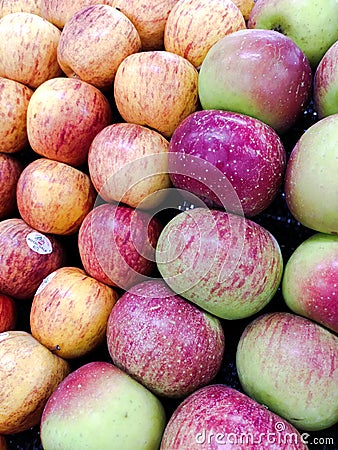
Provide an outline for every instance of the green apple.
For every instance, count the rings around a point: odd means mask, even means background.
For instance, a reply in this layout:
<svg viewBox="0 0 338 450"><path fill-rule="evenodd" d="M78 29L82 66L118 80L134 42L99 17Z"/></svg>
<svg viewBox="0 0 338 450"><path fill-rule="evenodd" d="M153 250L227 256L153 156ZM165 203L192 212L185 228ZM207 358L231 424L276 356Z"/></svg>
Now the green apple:
<svg viewBox="0 0 338 450"><path fill-rule="evenodd" d="M316 67L323 56L328 49L338 38L338 28L337 24L338 14L338 0L257 0L250 14L247 27L251 28L270 29L279 31L289 37L300 47L307 57L312 67Z"/></svg>

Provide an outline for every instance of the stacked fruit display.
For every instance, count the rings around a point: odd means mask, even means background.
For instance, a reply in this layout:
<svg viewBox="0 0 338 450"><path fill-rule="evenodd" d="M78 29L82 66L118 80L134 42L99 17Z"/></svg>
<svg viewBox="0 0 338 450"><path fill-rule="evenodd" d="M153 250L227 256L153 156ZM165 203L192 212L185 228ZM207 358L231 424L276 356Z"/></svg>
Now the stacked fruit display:
<svg viewBox="0 0 338 450"><path fill-rule="evenodd" d="M134 0L127 2L116 0L19 0L0 3L0 449L184 450L213 449L338 449L338 75L338 1L282 0Z"/></svg>

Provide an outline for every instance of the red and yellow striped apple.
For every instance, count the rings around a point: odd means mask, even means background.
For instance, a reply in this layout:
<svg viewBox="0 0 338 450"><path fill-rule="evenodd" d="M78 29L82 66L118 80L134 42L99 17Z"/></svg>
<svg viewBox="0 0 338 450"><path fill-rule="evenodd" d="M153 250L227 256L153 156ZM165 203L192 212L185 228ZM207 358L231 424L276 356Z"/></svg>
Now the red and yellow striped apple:
<svg viewBox="0 0 338 450"><path fill-rule="evenodd" d="M17 183L20 176L24 167L24 166L20 160L10 154L0 153L0 220L4 219L9 217L16 212L17 207L16 194Z"/></svg>
<svg viewBox="0 0 338 450"><path fill-rule="evenodd" d="M17 321L17 308L14 299L7 295L0 293L0 333L14 329L16 325Z"/></svg>
<svg viewBox="0 0 338 450"><path fill-rule="evenodd" d="M26 12L34 14L41 16L41 0L2 0L0 4L0 18L6 15L17 12Z"/></svg>

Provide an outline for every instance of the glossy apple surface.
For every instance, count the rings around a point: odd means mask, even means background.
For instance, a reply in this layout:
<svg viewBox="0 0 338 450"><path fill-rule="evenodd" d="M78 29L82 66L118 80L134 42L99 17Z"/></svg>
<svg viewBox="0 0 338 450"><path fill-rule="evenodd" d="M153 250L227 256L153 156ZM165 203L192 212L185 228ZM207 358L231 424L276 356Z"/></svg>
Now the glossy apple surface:
<svg viewBox="0 0 338 450"><path fill-rule="evenodd" d="M24 166L19 159L15 157L10 154L0 153L0 219L9 218L11 214L15 212L17 206L16 195L16 189L18 180L23 170Z"/></svg>
<svg viewBox="0 0 338 450"><path fill-rule="evenodd" d="M0 333L14 329L16 325L17 321L17 310L16 305L14 299L4 294L0 293Z"/></svg>
<svg viewBox="0 0 338 450"><path fill-rule="evenodd" d="M224 37L211 47L202 63L199 75L199 97L203 109L219 109L228 110L245 114L261 120L269 125L279 133L285 133L295 122L308 102L310 96L312 83L312 74L310 65L304 54L294 42L289 38L276 31L255 29L248 29L236 31Z"/></svg>
<svg viewBox="0 0 338 450"><path fill-rule="evenodd" d="M321 430L334 425L338 420L338 392L337 388L338 372L338 339L336 335L325 328L308 319L292 313L282 312L276 312L263 315L251 322L245 329L238 343L236 358L236 365L240 381L245 392L250 396L287 420L299 429L308 431Z"/></svg>
<svg viewBox="0 0 338 450"><path fill-rule="evenodd" d="M293 149L287 164L284 187L288 206L294 217L305 226L316 231L328 234L338 234L338 215L337 202L338 180L337 174L338 140L338 113L320 120L308 128L301 136Z"/></svg>
<svg viewBox="0 0 338 450"><path fill-rule="evenodd" d="M160 235L156 250L156 259L158 268L165 281L175 292L209 312L224 319L236 319L248 317L263 308L272 298L278 287L281 280L283 265L280 248L276 240L266 229L246 218L221 211L197 208L181 213L169 221Z"/></svg>
<svg viewBox="0 0 338 450"><path fill-rule="evenodd" d="M309 318L325 326L338 334L338 236L324 234L322 233L316 233L307 239L295 249L285 266L282 285L282 290L285 301L289 308L294 312Z"/></svg>
<svg viewBox="0 0 338 450"><path fill-rule="evenodd" d="M193 113L183 120L174 132L169 145L169 171L171 179L175 187L186 190L213 204L218 207L223 207L232 212L234 207L228 190L232 188L237 196L244 214L249 217L256 215L268 207L273 201L283 182L286 160L286 154L281 139L272 128L259 120L241 114L217 110L205 110Z"/></svg>
<svg viewBox="0 0 338 450"><path fill-rule="evenodd" d="M45 407L41 421L41 439L44 450L50 450L56 447L83 450L89 447L103 450L109 450L113 448L127 450L158 450L165 423L165 414L163 406L157 398L143 386L112 364L105 362L94 361L81 366L66 377L50 397Z"/></svg>
<svg viewBox="0 0 338 450"><path fill-rule="evenodd" d="M53 236L47 236L37 231L31 227L20 218L12 218L0 221L0 292L18 299L28 299L32 298L36 290L44 278L51 272L57 269L63 265L65 258L65 250L58 240Z"/></svg>

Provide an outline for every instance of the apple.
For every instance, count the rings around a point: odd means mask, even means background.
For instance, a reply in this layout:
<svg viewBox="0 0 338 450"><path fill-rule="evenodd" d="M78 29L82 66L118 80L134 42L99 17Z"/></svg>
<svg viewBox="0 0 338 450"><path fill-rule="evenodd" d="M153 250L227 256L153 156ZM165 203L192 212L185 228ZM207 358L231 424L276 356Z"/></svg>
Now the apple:
<svg viewBox="0 0 338 450"><path fill-rule="evenodd" d="M124 203L133 207L138 207L148 200L148 207L154 207L164 199L160 191L165 190L171 186L168 170L168 152L169 142L159 133L141 125L130 123L115 123L106 127L96 135L91 144L88 156L88 164L90 177L99 195L107 202L115 201Z"/></svg>
<svg viewBox="0 0 338 450"><path fill-rule="evenodd" d="M256 0L233 0L233 1L235 4L240 10L246 22L248 20L251 12Z"/></svg>
<svg viewBox="0 0 338 450"><path fill-rule="evenodd" d="M16 325L17 321L17 309L16 304L13 298L12 298L7 295L0 293L0 333L14 329Z"/></svg>
<svg viewBox="0 0 338 450"><path fill-rule="evenodd" d="M169 144L169 171L171 179L175 187L191 192L217 207L222 207L231 211L234 206L229 191L234 190L239 200L243 212L247 217L256 215L268 207L275 198L283 182L286 163L286 153L281 139L272 128L259 120L242 114L218 110L204 110L193 113L183 120L175 130Z"/></svg>
<svg viewBox="0 0 338 450"><path fill-rule="evenodd" d="M8 450L8 448L5 436L1 436L0 434L0 450Z"/></svg>
<svg viewBox="0 0 338 450"><path fill-rule="evenodd" d="M61 33L59 29L49 22L36 14L25 12L17 12L6 15L0 19L0 76L5 77L29 86L34 89L48 79L62 75L62 71L57 60L57 49Z"/></svg>
<svg viewBox="0 0 338 450"><path fill-rule="evenodd" d="M294 42L289 38L276 31L257 29L249 29L232 32L224 37L211 47L202 63L199 74L199 98L203 109L217 109L228 110L245 114L257 118L271 126L279 133L284 133L294 124L309 101L312 87L312 74L310 65L304 54Z"/></svg>
<svg viewBox="0 0 338 450"><path fill-rule="evenodd" d="M112 6L100 4L94 4L81 9L70 17L63 28L57 50L57 58L61 68L68 77L75 77L87 82L100 89L111 89L118 66L128 55L137 52L141 49L141 40L133 23L122 13Z"/></svg>
<svg viewBox="0 0 338 450"><path fill-rule="evenodd" d="M285 267L282 284L282 290L283 296L287 305L293 312L311 319L338 333L338 236L324 234L322 233L316 233L304 241L296 248L287 262Z"/></svg>
<svg viewBox="0 0 338 450"><path fill-rule="evenodd" d="M325 2L309 0L299 0L295 1L285 0L257 0L253 8L249 17L248 24L249 28L271 29L282 33L289 37L299 46L306 56L314 69L326 51L338 38L337 18L338 16L338 4L336 0L326 0Z"/></svg>
<svg viewBox="0 0 338 450"><path fill-rule="evenodd" d="M257 401L267 406L270 410L283 417L299 429L309 431L323 430L338 422L338 391L337 387L338 373L338 337L327 329L308 319L292 313L284 312L272 312L262 315L254 320L245 328L238 344L236 356L236 365L240 382L245 392Z"/></svg>
<svg viewBox="0 0 338 450"><path fill-rule="evenodd" d="M23 149L28 145L27 130L26 122L28 105L33 92L29 87L15 81L6 78L0 77L0 117L1 121L0 138L0 152L5 153L14 153Z"/></svg>
<svg viewBox="0 0 338 450"><path fill-rule="evenodd" d="M255 450L259 449L274 450L278 449L299 450L306 450L307 446L303 442L303 436L288 422L244 394L235 389L222 384L215 384L203 387L191 394L175 409L166 426L161 443L160 450L196 450L236 449Z"/></svg>
<svg viewBox="0 0 338 450"><path fill-rule="evenodd" d="M32 227L41 232L59 235L70 235L78 231L83 220L93 207L96 199L96 193L89 176L84 172L64 163L44 158L38 158L27 165L22 172L17 183L17 203L20 216Z"/></svg>
<svg viewBox="0 0 338 450"><path fill-rule="evenodd" d="M0 334L0 396L1 400L0 419L0 433L6 435L19 433L39 424L45 404L54 390L70 371L69 363L51 352L25 331L7 331Z"/></svg>
<svg viewBox="0 0 338 450"><path fill-rule="evenodd" d="M172 8L176 4L177 0L152 0L150 5L148 0L128 0L128 2L121 0L112 0L112 5L118 9L128 17L132 21L136 28L141 39L142 47L143 51L163 50L164 46L164 31L168 16Z"/></svg>
<svg viewBox="0 0 338 450"><path fill-rule="evenodd" d="M246 29L244 17L238 7L230 0L216 0L212 2L208 0L178 0L169 14L166 24L164 34L164 42L165 50L175 53L185 58L192 63L195 67L199 68L206 54L213 44L226 35L240 29Z"/></svg>
<svg viewBox="0 0 338 450"><path fill-rule="evenodd" d="M162 279L158 279L137 284L123 294L110 313L107 326L107 344L109 352L114 364L126 372L158 396L173 397L179 398L185 396L214 379L221 367L224 350L224 335L221 323L217 318L203 311L171 291Z"/></svg>
<svg viewBox="0 0 338 450"><path fill-rule="evenodd" d="M22 171L24 167L21 161L15 157L10 154L0 153L0 220L10 217L11 214L15 212L17 206L16 197L16 189L18 180Z"/></svg>
<svg viewBox="0 0 338 450"><path fill-rule="evenodd" d="M47 236L39 232L28 225L20 218L11 218L0 221L0 292L16 299L31 299L43 279L51 272L57 269L63 265L65 258L65 250L58 240L53 236Z"/></svg>
<svg viewBox="0 0 338 450"><path fill-rule="evenodd" d="M260 311L273 297L281 281L283 263L279 245L270 232L258 224L238 215L199 207L179 214L169 221L161 233L156 247L156 259L158 268L165 281L173 291L218 317L231 320L248 317Z"/></svg>
<svg viewBox="0 0 338 450"><path fill-rule="evenodd" d="M2 0L0 4L0 18L6 15L16 12L26 12L34 14L41 16L41 4L40 0Z"/></svg>
<svg viewBox="0 0 338 450"><path fill-rule="evenodd" d="M42 445L45 450L57 448L83 450L81 449L96 448L102 450L122 449L127 450L158 450L166 421L164 408L156 396L124 372L109 362L93 361L80 367L68 375L49 398L45 406L41 420L40 433Z"/></svg>
<svg viewBox="0 0 338 450"><path fill-rule="evenodd" d="M95 207L84 219L78 232L78 245L80 257L85 271L100 282L126 290L135 284L148 279L153 273L156 267L155 260L155 247L163 225L157 219L144 211L123 205L105 203Z"/></svg>
<svg viewBox="0 0 338 450"><path fill-rule="evenodd" d="M47 276L39 286L34 296L30 313L30 326L32 335L42 344L61 357L69 359L82 357L98 347L105 340L107 323L110 312L117 300L119 294L110 287L89 276L81 269L77 267L61 267Z"/></svg>
<svg viewBox="0 0 338 450"><path fill-rule="evenodd" d="M338 220L337 197L338 186L337 169L338 113L322 119L310 126L300 137L293 149L287 164L284 187L288 207L294 217L303 225L316 231L328 234L338 234Z"/></svg>
<svg viewBox="0 0 338 450"><path fill-rule="evenodd" d="M114 97L118 111L125 121L150 127L169 138L182 120L198 108L198 73L196 68L185 58L168 51L142 51L129 56L124 59L117 70L114 86Z"/></svg>
<svg viewBox="0 0 338 450"><path fill-rule="evenodd" d="M112 117L112 111L108 99L96 88L82 80L58 77L45 82L34 91L27 109L27 132L30 146L39 155L75 166L79 166L87 162L88 153L91 142L98 132L111 123Z"/></svg>
<svg viewBox="0 0 338 450"><path fill-rule="evenodd" d="M323 118L332 114L338 113L338 41L336 41L326 52L316 68L313 84L313 94L315 110L318 114L319 118Z"/></svg>

